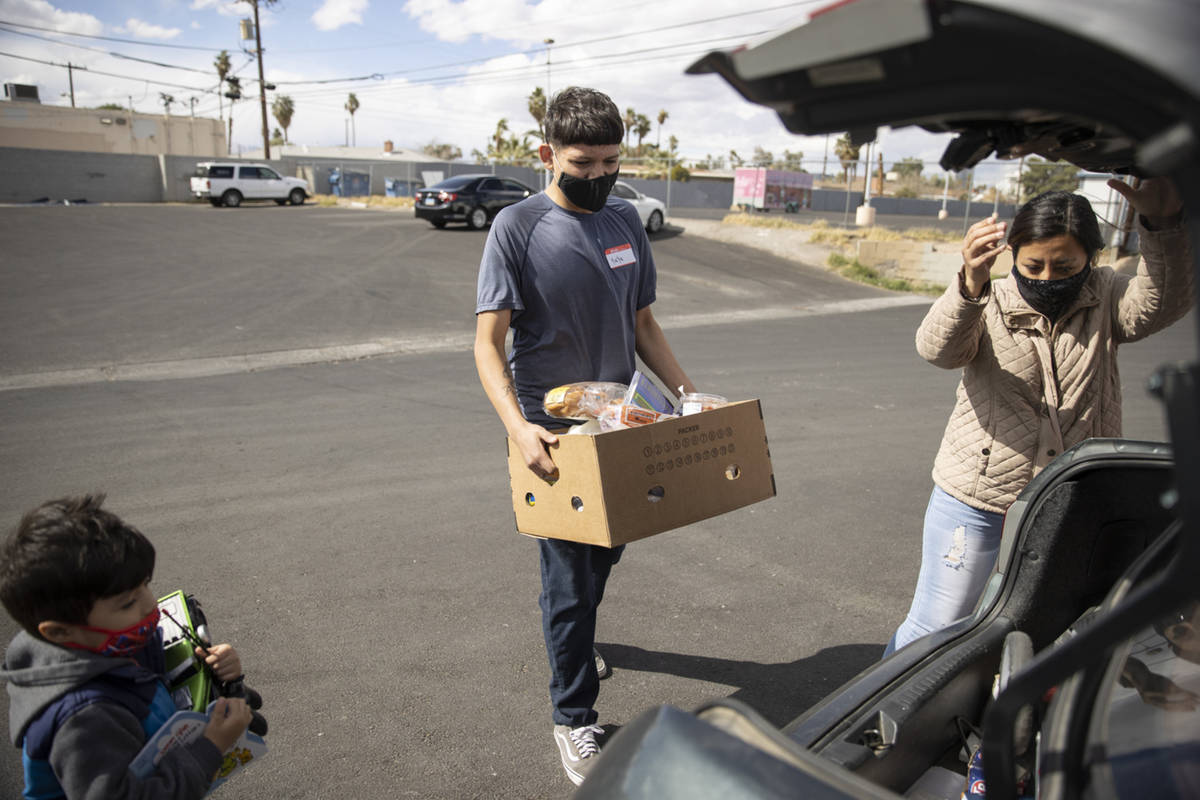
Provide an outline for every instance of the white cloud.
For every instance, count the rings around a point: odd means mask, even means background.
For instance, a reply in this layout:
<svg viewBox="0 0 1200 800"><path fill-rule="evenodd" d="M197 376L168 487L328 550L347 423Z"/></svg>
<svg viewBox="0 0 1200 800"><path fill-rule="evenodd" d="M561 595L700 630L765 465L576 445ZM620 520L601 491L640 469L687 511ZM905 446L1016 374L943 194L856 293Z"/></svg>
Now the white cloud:
<svg viewBox="0 0 1200 800"><path fill-rule="evenodd" d="M236 17L246 17L250 10L248 6L235 0L193 0L190 6L191 10L195 11L214 10L223 16Z"/></svg>
<svg viewBox="0 0 1200 800"><path fill-rule="evenodd" d="M443 41L459 43L477 35L529 44L542 38L530 38L535 31L534 20L537 9L550 4L544 3L539 6L529 6L522 0L463 0L459 2L444 0L409 0L404 7L405 12L418 22L420 28Z"/></svg>
<svg viewBox="0 0 1200 800"><path fill-rule="evenodd" d="M93 35L101 34L104 27L100 20L91 14L61 11L45 0L0 0L0 17L14 22L19 22L53 28L60 31Z"/></svg>
<svg viewBox="0 0 1200 800"><path fill-rule="evenodd" d="M128 18L124 26L115 29L119 32L128 33L139 38L168 40L177 37L182 31L178 28L166 28L139 20L135 18Z"/></svg>
<svg viewBox="0 0 1200 800"><path fill-rule="evenodd" d="M349 24L363 25L363 15L369 4L369 0L324 0L324 2L311 18L315 26L321 31L333 31Z"/></svg>

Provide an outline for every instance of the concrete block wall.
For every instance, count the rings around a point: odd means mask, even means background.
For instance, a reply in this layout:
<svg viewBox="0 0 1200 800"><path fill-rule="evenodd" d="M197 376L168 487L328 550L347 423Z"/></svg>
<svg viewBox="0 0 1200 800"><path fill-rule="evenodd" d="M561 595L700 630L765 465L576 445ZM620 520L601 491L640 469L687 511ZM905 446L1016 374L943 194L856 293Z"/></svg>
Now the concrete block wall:
<svg viewBox="0 0 1200 800"><path fill-rule="evenodd" d="M156 156L15 148L0 148L0 203L27 203L46 198L52 201L85 199L89 202L155 202L163 199L162 171Z"/></svg>

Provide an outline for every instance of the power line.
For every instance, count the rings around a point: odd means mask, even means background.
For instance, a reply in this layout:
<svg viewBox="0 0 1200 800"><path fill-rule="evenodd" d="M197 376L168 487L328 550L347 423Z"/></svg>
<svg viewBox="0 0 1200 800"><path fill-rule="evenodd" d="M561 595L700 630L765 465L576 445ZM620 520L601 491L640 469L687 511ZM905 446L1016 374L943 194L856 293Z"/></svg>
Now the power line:
<svg viewBox="0 0 1200 800"><path fill-rule="evenodd" d="M0 24L62 35L132 44L141 46L216 52L226 48L216 48L151 42L88 34L77 33L4 20L0 20Z"/></svg>
<svg viewBox="0 0 1200 800"><path fill-rule="evenodd" d="M661 32L736 18L740 19L750 15L809 5L827 0L803 0L756 10L723 15L704 19L646 29L640 31L626 32L569 43L555 45L555 50L561 50L630 37ZM405 75L418 72L455 67L463 67L486 62L502 56L490 56L436 65L429 65L393 71L372 73L368 75L305 81L276 81L276 85L292 85L325 84L341 82L357 82ZM519 55L541 54L543 48L536 47L508 54ZM736 34L745 37L754 37L770 31ZM721 38L732 38L733 34ZM667 47L683 45L667 45Z"/></svg>
<svg viewBox="0 0 1200 800"><path fill-rule="evenodd" d="M625 59L625 63L632 65L702 54L709 51L713 43L757 35L766 31L747 34L728 35L707 40L666 45L612 53L606 53L561 63L560 72L568 74L612 60ZM476 86L491 83L515 82L541 76L541 65L529 64L488 71L471 76L463 76L458 74L433 76L408 80L406 86L432 86L458 83L464 86ZM361 94L401 90L405 88L388 84L359 90ZM315 90L310 92L293 92L292 97L310 97L332 96L333 92L328 90ZM656 52L658 55L639 58L628 58L634 55L642 55ZM667 50L673 50L677 52L662 53Z"/></svg>
<svg viewBox="0 0 1200 800"><path fill-rule="evenodd" d="M761 9L717 16L703 19L601 37L558 45L560 50L651 33L656 33L756 14L809 5L825 0L802 0ZM382 73L378 72L366 75L303 81L274 81L277 86L327 85L337 83L356 83L371 80L382 80L386 77L395 77L433 70L468 66L494 60L498 55L443 64L424 66ZM57 40L17 31L1 29L6 32L103 53L113 57L171 69L176 69L202 74L209 74L203 70L155 61ZM0 25L21 27L64 35L143 45L170 47L182 49L213 51L215 49L178 45L170 45L86 34L79 34L1 20ZM596 57L591 60L683 47L684 43ZM411 82L426 85L451 82L458 76L436 76L430 79ZM148 81L157 84L208 92L214 90L208 89L203 90L162 81ZM146 80L91 70L95 74L131 80ZM753 37L767 31L736 34L740 37ZM539 53L541 48L532 48L519 54L526 55ZM708 41L716 41L732 38L731 35ZM517 66L508 71L527 69ZM563 62L564 66L576 62ZM698 42L688 42L687 45L694 45ZM280 51L283 55L291 51ZM25 58L34 62L38 59ZM51 66L65 66L57 63Z"/></svg>
<svg viewBox="0 0 1200 800"><path fill-rule="evenodd" d="M116 58L138 62L166 68L187 71L209 75L209 71L188 67L170 64L123 54L112 51L71 42L66 42L52 38L10 29L1 26L5 23L0 23L0 32L23 36L53 43L108 55Z"/></svg>
<svg viewBox="0 0 1200 800"><path fill-rule="evenodd" d="M372 45L352 46L328 48L305 48L288 50L287 53L308 53L354 51L372 49L402 47L413 44L423 44L428 40L401 40ZM633 8L645 8L643 0L621 6L607 7L603 10L585 14L577 14L567 18L552 20L538 21L537 26L541 29L566 22L577 23L581 20L592 17L609 15L613 12ZM488 34L493 35L507 31L518 30L527 30L531 27L527 22L515 25L498 28L489 28Z"/></svg>
<svg viewBox="0 0 1200 800"><path fill-rule="evenodd" d="M91 74L139 82L185 89L198 92L211 92L215 89L207 88L202 88L151 79L143 76L129 76L106 72L76 65L69 65L74 69L84 70ZM67 68L69 64L64 64L0 51L0 55L16 59L33 62L56 67Z"/></svg>

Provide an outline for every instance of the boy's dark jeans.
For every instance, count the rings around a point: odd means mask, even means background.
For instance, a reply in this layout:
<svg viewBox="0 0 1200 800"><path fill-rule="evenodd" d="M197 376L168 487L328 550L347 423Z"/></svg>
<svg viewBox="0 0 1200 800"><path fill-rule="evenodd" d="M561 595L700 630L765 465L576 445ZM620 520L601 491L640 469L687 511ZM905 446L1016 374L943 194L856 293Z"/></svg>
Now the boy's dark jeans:
<svg viewBox="0 0 1200 800"><path fill-rule="evenodd" d="M599 691L599 679L593 657L597 612L611 568L620 559L624 545L612 549L555 539L539 540L542 584L543 589L539 599L546 647L551 671L550 690L554 723L575 727L596 723L597 714L593 707Z"/></svg>

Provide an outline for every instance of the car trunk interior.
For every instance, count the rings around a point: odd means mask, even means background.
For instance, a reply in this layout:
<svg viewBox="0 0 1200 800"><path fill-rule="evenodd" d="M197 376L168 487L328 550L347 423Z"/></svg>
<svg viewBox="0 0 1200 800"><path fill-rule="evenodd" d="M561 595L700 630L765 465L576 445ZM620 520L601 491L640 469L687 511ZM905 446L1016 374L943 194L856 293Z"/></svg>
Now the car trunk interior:
<svg viewBox="0 0 1200 800"><path fill-rule="evenodd" d="M1000 661L1005 636L1014 629L1029 634L1036 652L1048 646L1090 607L1099 604L1115 581L1168 525L1172 514L1163 507L1172 482L1171 461L1163 457L1101 459L1065 473L1044 487L1037 501L1029 505L1005 583L991 611L975 624L960 624L943 636L934 635L911 645L892 658L911 665L891 680L874 683L879 701L866 697L857 712L846 715L842 706L841 724L812 739L813 721L820 718L820 704L784 730L795 742L875 783L903 793L931 767L938 766L966 775L966 765L960 758L966 731L980 728ZM870 671L887 669L882 663L853 680L860 682Z"/></svg>

